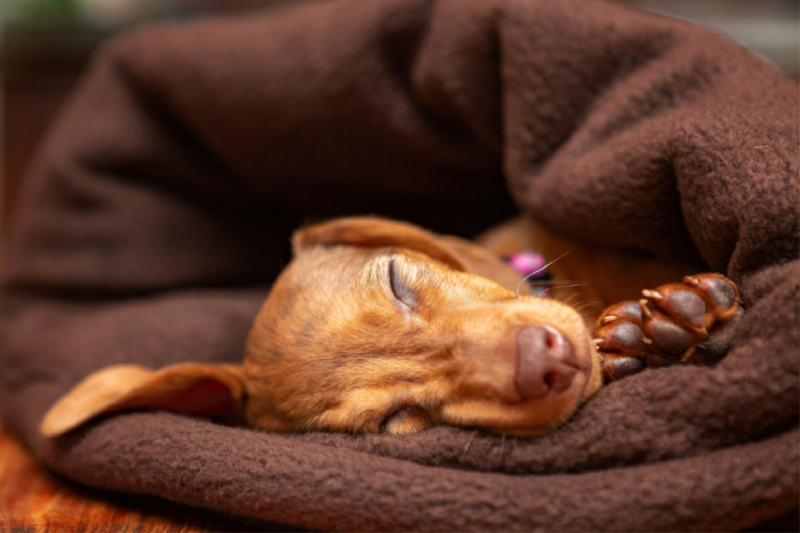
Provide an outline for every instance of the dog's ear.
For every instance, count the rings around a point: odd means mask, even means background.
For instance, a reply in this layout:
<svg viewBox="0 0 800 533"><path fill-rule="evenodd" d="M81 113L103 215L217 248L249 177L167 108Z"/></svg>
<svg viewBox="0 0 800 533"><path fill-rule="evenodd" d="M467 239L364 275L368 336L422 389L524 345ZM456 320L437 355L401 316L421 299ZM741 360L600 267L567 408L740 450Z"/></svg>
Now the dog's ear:
<svg viewBox="0 0 800 533"><path fill-rule="evenodd" d="M122 365L105 368L88 376L57 401L44 416L40 429L46 437L57 437L101 415L124 410L145 409L161 410L223 419L229 422L242 420L245 391L242 367L233 365L208 365L187 363L170 366L157 371L134 365Z"/></svg>
<svg viewBox="0 0 800 533"><path fill-rule="evenodd" d="M376 247L397 246L420 252L449 266L454 269L462 271L466 270L465 266L458 256L433 233L411 224L372 217L347 217L333 220L329 222L304 228L295 232L292 242L295 255L299 254L304 248L316 245L344 245L364 247Z"/></svg>
<svg viewBox="0 0 800 533"><path fill-rule="evenodd" d="M519 274L486 249L467 240L451 236L441 236L411 224L372 217L351 217L338 219L325 223L304 228L294 234L292 244L296 256L305 248L316 245L345 245L367 247L395 246L417 251L439 261L456 270L480 275L490 279L511 290L515 290L521 278ZM529 290L528 284L523 284L521 294L527 294Z"/></svg>

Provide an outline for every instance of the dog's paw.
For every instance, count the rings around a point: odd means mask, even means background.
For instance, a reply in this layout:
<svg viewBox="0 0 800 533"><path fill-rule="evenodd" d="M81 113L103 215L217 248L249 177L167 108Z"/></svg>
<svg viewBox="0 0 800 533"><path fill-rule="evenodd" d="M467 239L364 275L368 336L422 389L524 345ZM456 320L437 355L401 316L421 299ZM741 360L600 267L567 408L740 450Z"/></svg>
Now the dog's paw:
<svg viewBox="0 0 800 533"><path fill-rule="evenodd" d="M648 367L658 367L677 363L712 364L726 353L743 312L738 290L733 282L718 274L703 274L684 278L682 283L666 284L654 290L643 290L644 299L619 303L605 309L591 335L603 359L603 369L606 380L616 380Z"/></svg>

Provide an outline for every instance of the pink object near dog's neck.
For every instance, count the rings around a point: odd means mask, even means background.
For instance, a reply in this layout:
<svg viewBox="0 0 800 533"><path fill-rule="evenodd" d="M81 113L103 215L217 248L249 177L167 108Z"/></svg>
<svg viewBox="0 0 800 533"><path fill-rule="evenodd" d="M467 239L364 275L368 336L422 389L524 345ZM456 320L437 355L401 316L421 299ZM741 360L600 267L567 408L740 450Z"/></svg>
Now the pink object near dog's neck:
<svg viewBox="0 0 800 533"><path fill-rule="evenodd" d="M507 258L508 264L524 277L528 282L534 282L533 289L533 295L541 297L551 297L550 292L546 286L536 285L535 281L546 281L551 280L546 268L546 260L541 254L531 251L524 251L515 254Z"/></svg>
<svg viewBox="0 0 800 533"><path fill-rule="evenodd" d="M542 255L531 251L524 251L513 255L508 258L508 263L523 276L529 276L535 273L541 274L543 278L546 277L545 260Z"/></svg>

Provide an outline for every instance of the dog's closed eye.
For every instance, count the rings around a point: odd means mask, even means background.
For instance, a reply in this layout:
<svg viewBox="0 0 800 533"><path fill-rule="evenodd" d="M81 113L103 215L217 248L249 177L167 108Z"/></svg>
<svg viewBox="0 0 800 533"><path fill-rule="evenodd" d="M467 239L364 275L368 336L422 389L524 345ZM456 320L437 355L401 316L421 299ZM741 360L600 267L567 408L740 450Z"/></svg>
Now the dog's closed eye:
<svg viewBox="0 0 800 533"><path fill-rule="evenodd" d="M393 297L400 306L406 309L412 309L417 305L418 301L416 292L403 276L400 270L396 256L391 256L388 265L388 275L389 283Z"/></svg>

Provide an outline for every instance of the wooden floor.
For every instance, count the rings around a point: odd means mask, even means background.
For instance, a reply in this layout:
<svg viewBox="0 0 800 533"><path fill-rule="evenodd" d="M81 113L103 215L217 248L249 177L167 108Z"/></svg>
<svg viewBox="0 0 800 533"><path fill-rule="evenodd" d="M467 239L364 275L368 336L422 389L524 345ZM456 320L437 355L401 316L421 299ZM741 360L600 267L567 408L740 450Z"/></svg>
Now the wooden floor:
<svg viewBox="0 0 800 533"><path fill-rule="evenodd" d="M0 532L111 532L115 533L194 532L218 531L227 532L266 531L286 531L287 527L274 524L235 519L217 513L182 506L157 498L127 495L87 488L54 474L42 466L7 432L0 430Z"/></svg>

